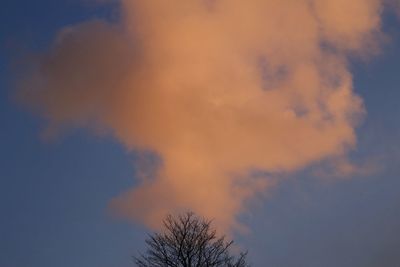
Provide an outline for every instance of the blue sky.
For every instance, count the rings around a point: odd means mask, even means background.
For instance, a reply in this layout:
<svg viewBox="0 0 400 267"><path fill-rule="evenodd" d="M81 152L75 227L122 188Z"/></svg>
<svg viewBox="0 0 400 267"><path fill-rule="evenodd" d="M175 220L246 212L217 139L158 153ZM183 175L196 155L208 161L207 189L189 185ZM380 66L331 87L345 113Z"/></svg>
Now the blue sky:
<svg viewBox="0 0 400 267"><path fill-rule="evenodd" d="M109 6L97 6L76 0L52 1L39 1L5 0L0 11L0 123L0 266L15 267L29 266L34 267L123 267L132 265L131 256L143 247L146 229L142 226L113 218L107 211L109 200L135 184L133 164L134 156L115 140L105 137L95 137L84 130L70 131L48 142L40 137L45 122L37 116L30 114L13 100L13 79L16 67L12 64L22 51L31 50L40 51L46 49L56 33L61 27L96 17L112 19L117 11ZM382 54L368 61L356 60L352 66L356 91L364 99L368 114L358 130L359 146L351 155L355 160L373 158L379 162L379 171L364 176L330 180L316 177L305 171L285 180L272 189L262 201L257 202L251 212L244 214L243 219L251 230L250 234L236 237L240 244L249 250L249 260L256 266L298 267L329 266L357 267L398 266L400 255L397 250L400 246L400 182L399 175L400 91L400 34L398 20L391 15L384 15L384 28L391 38L383 47Z"/></svg>

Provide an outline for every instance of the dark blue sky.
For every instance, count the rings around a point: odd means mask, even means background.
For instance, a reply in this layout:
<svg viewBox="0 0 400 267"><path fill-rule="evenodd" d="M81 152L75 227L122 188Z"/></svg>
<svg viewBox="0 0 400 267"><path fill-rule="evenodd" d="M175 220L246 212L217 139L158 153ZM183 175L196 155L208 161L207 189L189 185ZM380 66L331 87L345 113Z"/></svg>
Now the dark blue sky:
<svg viewBox="0 0 400 267"><path fill-rule="evenodd" d="M24 50L44 50L61 27L96 17L114 19L116 10L111 7L85 4L78 0L48 1L5 0L0 11L0 188L0 266L11 267L123 267L132 265L131 256L143 247L145 230L142 226L113 219L106 211L109 200L135 183L132 163L135 159L117 141L104 137L95 137L84 131L71 131L46 142L40 136L45 122L17 105L13 98L13 78L19 66L14 64ZM315 177L307 171L286 179L276 187L243 218L251 230L249 235L237 237L240 244L249 250L249 259L256 266L297 267L339 266L344 267L400 267L400 178L400 138L400 89L400 34L398 21L390 15L384 17L384 29L392 38L384 47L381 55L368 61L356 61L352 65L356 91L364 99L367 110L366 119L358 130L359 143L358 148L351 156L355 161L368 158L376 160L379 164L379 171L366 176L331 180Z"/></svg>

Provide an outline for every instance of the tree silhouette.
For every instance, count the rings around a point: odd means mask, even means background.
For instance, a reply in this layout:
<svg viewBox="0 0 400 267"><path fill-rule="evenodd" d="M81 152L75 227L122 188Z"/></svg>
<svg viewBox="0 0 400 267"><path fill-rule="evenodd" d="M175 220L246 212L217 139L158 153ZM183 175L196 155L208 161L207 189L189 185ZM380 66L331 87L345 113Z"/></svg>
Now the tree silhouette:
<svg viewBox="0 0 400 267"><path fill-rule="evenodd" d="M240 253L238 257L231 256L229 250L234 241L225 241L225 236L217 237L216 230L211 227L211 221L200 218L191 212L175 217L169 214L163 222L164 227L164 231L150 235L146 241L147 248L146 252L138 257L134 257L136 265L140 267L236 267L247 267L246 258L247 252Z"/></svg>

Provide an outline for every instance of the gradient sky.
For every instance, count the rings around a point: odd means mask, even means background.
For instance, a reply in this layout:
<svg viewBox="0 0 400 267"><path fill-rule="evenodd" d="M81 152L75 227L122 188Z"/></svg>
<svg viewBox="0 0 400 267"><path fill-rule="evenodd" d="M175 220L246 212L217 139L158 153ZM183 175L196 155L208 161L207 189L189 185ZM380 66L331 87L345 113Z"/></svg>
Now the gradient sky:
<svg viewBox="0 0 400 267"><path fill-rule="evenodd" d="M142 225L113 218L106 210L110 200L136 184L134 167L135 154L129 152L117 141L109 137L97 137L82 129L66 131L50 141L40 136L46 122L17 104L13 99L13 82L18 72L18 58L26 51L45 51L60 28L94 18L116 19L118 11L110 6L95 6L88 1L70 0L57 1L43 0L32 1L6 0L0 9L0 184L0 266L11 267L121 267L132 266L131 256L143 248L146 228ZM381 54L368 60L354 60L351 66L355 90L363 99L368 112L361 126L357 128L358 146L349 156L355 162L373 162L376 170L367 174L335 179L317 176L312 168L285 177L275 186L268 189L265 197L256 200L251 209L241 214L241 219L251 231L235 238L241 246L249 250L249 261L255 266L298 267L397 267L400 261L400 181L398 175L400 168L400 104L400 74L400 24L393 14L384 14L383 20L384 30L390 38L383 46Z"/></svg>

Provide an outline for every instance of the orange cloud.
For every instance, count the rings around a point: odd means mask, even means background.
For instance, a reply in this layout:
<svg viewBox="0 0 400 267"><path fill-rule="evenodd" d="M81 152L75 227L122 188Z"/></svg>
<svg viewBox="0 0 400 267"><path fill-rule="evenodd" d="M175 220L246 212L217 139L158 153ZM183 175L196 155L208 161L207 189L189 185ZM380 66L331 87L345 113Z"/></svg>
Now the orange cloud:
<svg viewBox="0 0 400 267"><path fill-rule="evenodd" d="M298 0L294 1L270 0L243 1L239 0L194 1L178 0L125 0L121 2L122 17L118 26L102 21L91 21L63 29L48 52L38 58L37 67L26 75L19 92L25 102L45 116L53 127L68 125L106 129L130 150L151 150L161 157L162 163L152 177L143 175L140 185L114 199L111 205L119 214L155 226L167 212L189 209L216 220L221 227L232 229L239 227L236 216L245 209L245 202L270 187L269 180L251 175L254 170L273 172L294 172L328 158L343 158L356 144L355 128L364 111L362 101L353 91L352 76L348 67L348 57L352 55L366 55L375 51L379 38L382 1L374 0Z"/></svg>

